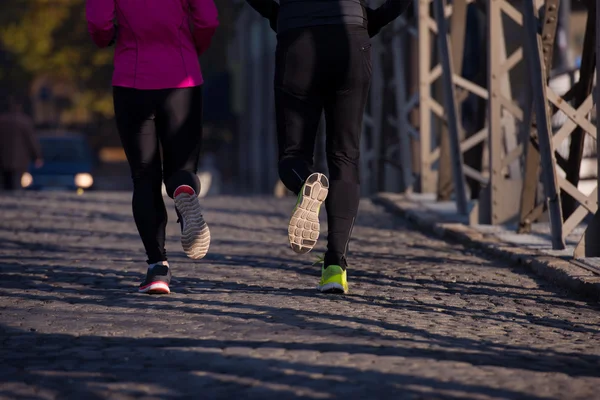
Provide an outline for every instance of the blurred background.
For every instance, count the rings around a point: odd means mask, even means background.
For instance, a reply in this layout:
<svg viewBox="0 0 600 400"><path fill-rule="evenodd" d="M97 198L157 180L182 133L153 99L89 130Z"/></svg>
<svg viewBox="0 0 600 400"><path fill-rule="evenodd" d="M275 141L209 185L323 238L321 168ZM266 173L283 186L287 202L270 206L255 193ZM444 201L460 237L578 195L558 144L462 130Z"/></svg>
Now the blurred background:
<svg viewBox="0 0 600 400"><path fill-rule="evenodd" d="M23 110L33 121L44 159L45 177L23 176L22 186L32 189L59 187L69 190L122 190L130 188L129 172L114 124L111 85L113 48L98 50L88 36L84 12L86 0L0 0L0 98L22 99ZM259 193L286 194L278 186L272 84L275 38L266 21L259 17L244 1L216 0L220 15L220 25L209 50L200 58L205 79L205 140L200 172L209 192L226 194ZM554 63L555 70L576 68L583 41L585 26L585 11L580 4L563 0ZM467 36L481 36L483 31L473 25ZM467 56L475 60L486 56L476 52ZM71 177L60 182L65 173ZM376 191L382 188L373 187L366 190ZM400 184L395 190L403 190ZM525 84L517 81L513 85Z"/></svg>

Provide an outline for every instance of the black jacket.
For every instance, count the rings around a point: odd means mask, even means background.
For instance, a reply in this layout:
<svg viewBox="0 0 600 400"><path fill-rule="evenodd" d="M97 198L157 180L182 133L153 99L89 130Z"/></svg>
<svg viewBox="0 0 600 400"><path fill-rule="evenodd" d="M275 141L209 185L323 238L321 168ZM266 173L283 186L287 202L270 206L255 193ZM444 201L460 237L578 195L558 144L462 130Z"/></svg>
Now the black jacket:
<svg viewBox="0 0 600 400"><path fill-rule="evenodd" d="M337 23L361 25L367 28L371 37L375 36L383 27L393 21L408 9L413 0L387 0L380 7L373 9L364 6L364 0L331 0L327 1L321 0L280 0L280 4L273 0L247 0L249 5L270 22L271 27L275 32L280 33L288 29Z"/></svg>

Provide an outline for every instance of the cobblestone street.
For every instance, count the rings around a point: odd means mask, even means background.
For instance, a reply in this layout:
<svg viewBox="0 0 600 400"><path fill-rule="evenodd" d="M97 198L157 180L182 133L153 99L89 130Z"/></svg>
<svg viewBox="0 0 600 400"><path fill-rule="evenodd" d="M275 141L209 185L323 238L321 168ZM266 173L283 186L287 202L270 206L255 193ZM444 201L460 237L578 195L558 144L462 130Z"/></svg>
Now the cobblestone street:
<svg viewBox="0 0 600 400"><path fill-rule="evenodd" d="M168 202L169 216L167 249L174 276L169 296L151 296L136 293L146 271L145 258L132 218L129 193L87 193L83 195L55 192L0 197L0 399L131 399L135 398L248 399L600 399L600 308L558 290L554 286L504 262L490 260L457 244L447 243L421 233L364 199L350 246L349 296L320 295L316 291L320 270L311 264L324 249L326 224L322 225L321 242L313 252L299 257L287 246L287 222L294 199L215 197L202 200L213 239L208 257L196 262L185 257L179 242L179 230L172 202Z"/></svg>

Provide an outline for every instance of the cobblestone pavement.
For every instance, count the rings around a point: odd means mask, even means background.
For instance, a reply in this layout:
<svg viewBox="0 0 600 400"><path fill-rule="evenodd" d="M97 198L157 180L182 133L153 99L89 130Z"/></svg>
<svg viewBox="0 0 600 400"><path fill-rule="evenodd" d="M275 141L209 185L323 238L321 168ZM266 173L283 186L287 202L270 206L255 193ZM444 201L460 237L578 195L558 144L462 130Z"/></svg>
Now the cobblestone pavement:
<svg viewBox="0 0 600 400"><path fill-rule="evenodd" d="M174 398L211 399L378 398L403 399L600 399L600 308L565 295L552 286L507 265L485 259L467 249L422 235L365 199L351 244L350 296L322 296L315 291L319 270L310 264L324 244L305 256L297 256L287 247L286 226L293 199L239 198L205 198L205 216L212 229L213 242L209 256L198 263L185 258L178 242L178 228L171 203L168 248L174 272L173 295L149 296L135 292L146 270L142 250L131 216L129 193L91 193L78 196L65 193L29 193L21 197L0 196L0 399L87 399Z"/></svg>

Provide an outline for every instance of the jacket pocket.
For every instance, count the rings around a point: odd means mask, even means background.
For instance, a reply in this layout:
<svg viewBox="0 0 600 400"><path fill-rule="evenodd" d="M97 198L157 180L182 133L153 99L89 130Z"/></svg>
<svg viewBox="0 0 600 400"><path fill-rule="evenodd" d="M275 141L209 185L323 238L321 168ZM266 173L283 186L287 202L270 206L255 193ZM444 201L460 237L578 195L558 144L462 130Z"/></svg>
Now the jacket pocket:
<svg viewBox="0 0 600 400"><path fill-rule="evenodd" d="M360 48L361 51L366 52L370 50L372 46L371 42L370 42L363 44Z"/></svg>

